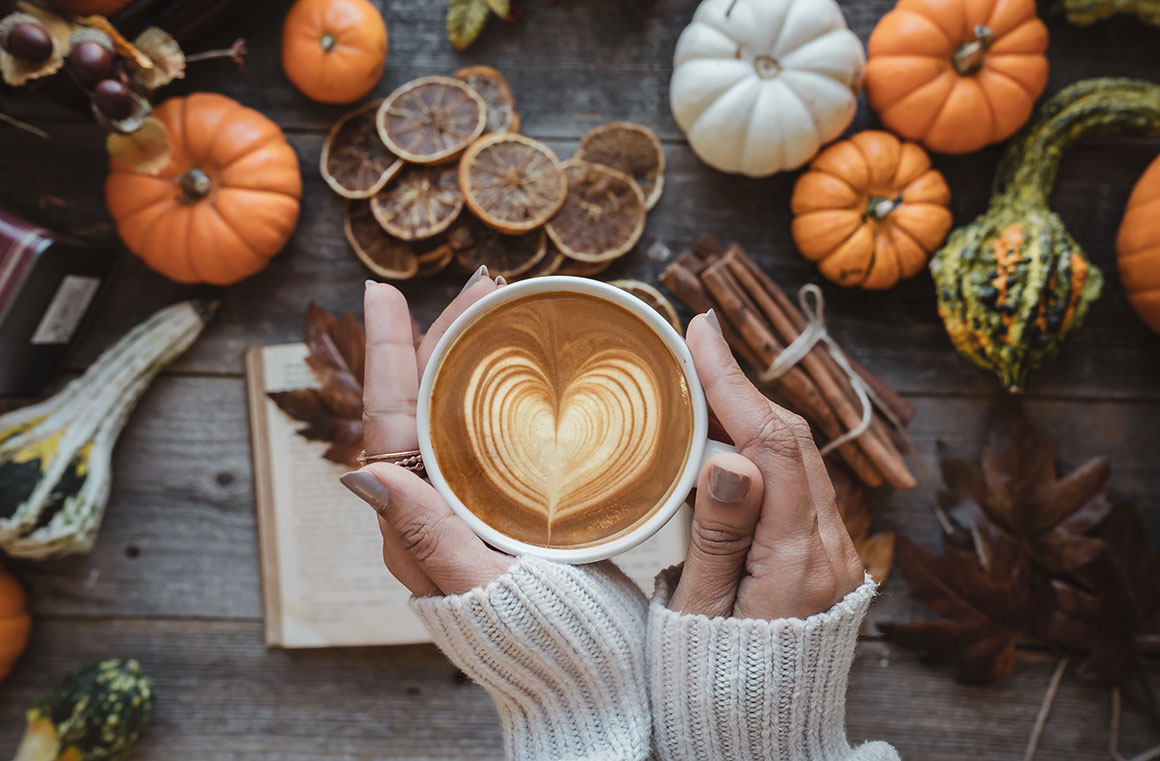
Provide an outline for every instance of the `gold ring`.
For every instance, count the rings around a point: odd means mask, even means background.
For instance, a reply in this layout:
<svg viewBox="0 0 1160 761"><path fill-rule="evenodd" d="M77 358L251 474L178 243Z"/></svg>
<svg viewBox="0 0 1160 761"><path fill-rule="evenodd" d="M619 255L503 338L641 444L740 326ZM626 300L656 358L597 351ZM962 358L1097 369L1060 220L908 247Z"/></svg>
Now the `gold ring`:
<svg viewBox="0 0 1160 761"><path fill-rule="evenodd" d="M426 475L425 469L421 454L419 450L380 454L367 454L364 449L357 457L360 468L375 462L384 462L396 465L412 472L422 477Z"/></svg>

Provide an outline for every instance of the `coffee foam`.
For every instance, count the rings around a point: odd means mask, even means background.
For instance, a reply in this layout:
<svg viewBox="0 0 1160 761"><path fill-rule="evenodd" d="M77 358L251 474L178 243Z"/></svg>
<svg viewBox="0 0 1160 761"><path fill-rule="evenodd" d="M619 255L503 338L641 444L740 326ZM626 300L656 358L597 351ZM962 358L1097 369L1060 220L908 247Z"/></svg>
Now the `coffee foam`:
<svg viewBox="0 0 1160 761"><path fill-rule="evenodd" d="M464 504L491 526L524 542L549 546L580 546L610 539L644 520L668 497L687 459L691 435L691 406L684 376L669 348L644 321L614 303L587 294L530 294L486 313L465 329L445 356L433 387L431 422L433 446L441 473Z"/></svg>

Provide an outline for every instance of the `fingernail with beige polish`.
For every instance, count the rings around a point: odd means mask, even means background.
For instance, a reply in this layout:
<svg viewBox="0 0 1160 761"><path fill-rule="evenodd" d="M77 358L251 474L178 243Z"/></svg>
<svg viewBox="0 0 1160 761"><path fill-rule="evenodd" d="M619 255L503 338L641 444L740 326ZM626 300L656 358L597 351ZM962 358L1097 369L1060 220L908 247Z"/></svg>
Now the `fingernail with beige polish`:
<svg viewBox="0 0 1160 761"><path fill-rule="evenodd" d="M497 286L502 286L507 284L507 280L501 275L495 278L495 282Z"/></svg>
<svg viewBox="0 0 1160 761"><path fill-rule="evenodd" d="M736 472L714 464L710 471L707 486L710 496L719 503L734 503L743 500L750 491L750 479L749 475Z"/></svg>
<svg viewBox="0 0 1160 761"><path fill-rule="evenodd" d="M713 309L709 309L705 314L706 320L719 336L722 334L721 326L718 317Z"/></svg>
<svg viewBox="0 0 1160 761"><path fill-rule="evenodd" d="M486 265L481 265L468 280L464 287L461 289L460 294L464 293L476 283L482 279L488 276L488 270Z"/></svg>
<svg viewBox="0 0 1160 761"><path fill-rule="evenodd" d="M389 492L386 486L370 472L361 470L349 472L341 476L340 480L350 491L370 505L378 514L385 515L389 499Z"/></svg>
<svg viewBox="0 0 1160 761"><path fill-rule="evenodd" d="M369 279L368 278L365 282L365 287L368 289L374 285L376 285L376 281Z"/></svg>

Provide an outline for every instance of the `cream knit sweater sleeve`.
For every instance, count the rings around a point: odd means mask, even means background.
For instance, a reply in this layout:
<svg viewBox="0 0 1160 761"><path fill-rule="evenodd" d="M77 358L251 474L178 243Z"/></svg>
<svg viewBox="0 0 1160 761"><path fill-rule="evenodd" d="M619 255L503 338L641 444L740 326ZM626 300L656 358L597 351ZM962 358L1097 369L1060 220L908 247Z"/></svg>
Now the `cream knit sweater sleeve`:
<svg viewBox="0 0 1160 761"><path fill-rule="evenodd" d="M763 620L708 617L676 613L666 607L680 577L680 565L660 573L648 614L647 660L656 757L661 761L898 761L894 747L882 742L870 742L852 750L846 739L844 725L846 688L859 628L873 598L875 585L868 575L863 584L827 611L802 619Z"/></svg>
<svg viewBox="0 0 1160 761"><path fill-rule="evenodd" d="M647 602L637 586L610 562L575 567L524 557L491 583L457 596L416 598L411 603L437 645L463 671L486 689L495 701L500 716L507 758L513 761L641 761L649 755L650 725L644 666L644 645Z"/></svg>
<svg viewBox="0 0 1160 761"><path fill-rule="evenodd" d="M679 566L660 574L651 607L633 583L609 562L573 567L525 557L491 583L461 595L412 599L412 606L444 653L496 700L509 761L783 761L897 761L897 753L885 743L868 743L852 751L844 736L845 689L858 629L875 590L869 581L829 611L804 620L754 621L677 614L665 607L681 571Z"/></svg>

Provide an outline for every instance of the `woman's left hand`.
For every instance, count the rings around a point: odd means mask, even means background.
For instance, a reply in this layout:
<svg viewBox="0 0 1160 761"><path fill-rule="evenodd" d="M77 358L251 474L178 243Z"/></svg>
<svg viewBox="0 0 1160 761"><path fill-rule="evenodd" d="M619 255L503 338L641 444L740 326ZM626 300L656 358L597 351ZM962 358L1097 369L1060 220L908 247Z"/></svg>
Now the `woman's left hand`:
<svg viewBox="0 0 1160 761"><path fill-rule="evenodd" d="M383 539L383 556L389 571L416 596L459 594L487 583L501 574L513 562L511 557L488 548L454 512L434 488L417 475L393 464L375 463L341 477L344 484L376 510ZM455 319L472 304L498 287L481 267L416 345L409 308L404 295L391 285L368 282L365 294L366 352L364 387L364 446L367 453L393 453L418 449L416 414L419 381L436 343Z"/></svg>

